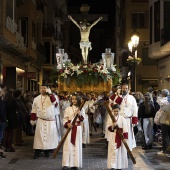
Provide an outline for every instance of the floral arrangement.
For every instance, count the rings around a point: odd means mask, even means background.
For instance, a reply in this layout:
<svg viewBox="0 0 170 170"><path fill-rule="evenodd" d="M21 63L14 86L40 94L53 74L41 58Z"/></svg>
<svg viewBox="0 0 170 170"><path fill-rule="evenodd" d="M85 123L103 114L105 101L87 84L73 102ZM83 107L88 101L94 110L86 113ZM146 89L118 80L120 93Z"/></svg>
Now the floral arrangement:
<svg viewBox="0 0 170 170"><path fill-rule="evenodd" d="M68 63L65 63L62 69L53 69L50 77L52 82L55 83L59 80L61 82L65 82L68 88L70 86L72 81L74 81L77 85L78 87L82 87L83 85L87 86L95 85L95 86L102 82L106 82L107 81L112 80L112 84L116 84L120 83L120 78L121 78L119 70L117 70L113 71L106 68L104 70L103 64L99 63L88 64L86 65L78 64L74 64L70 62L66 62Z"/></svg>

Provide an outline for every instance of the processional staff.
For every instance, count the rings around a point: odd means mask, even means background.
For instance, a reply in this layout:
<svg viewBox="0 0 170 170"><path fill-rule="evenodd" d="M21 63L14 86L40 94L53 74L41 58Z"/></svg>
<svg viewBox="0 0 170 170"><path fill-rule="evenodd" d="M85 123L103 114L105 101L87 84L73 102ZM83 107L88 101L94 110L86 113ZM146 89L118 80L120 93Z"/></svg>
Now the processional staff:
<svg viewBox="0 0 170 170"><path fill-rule="evenodd" d="M136 165L136 161L133 156L132 153L129 148L128 144L126 142L120 129L117 124L115 128L117 130L118 134L122 141L127 151L127 152L129 155L134 165L135 163ZM115 117L112 113L112 112L109 107L108 104L108 102L104 102L103 104L106 108L108 112L110 117L111 117L113 123L117 122L116 121Z"/></svg>
<svg viewBox="0 0 170 170"><path fill-rule="evenodd" d="M68 128L65 134L58 145L58 146L55 150L53 154L53 158L55 158L61 147L64 143L68 135L71 130L71 128ZM83 107L85 103L88 99L88 98L83 97L82 100L81 104L78 110L81 110ZM77 113L72 122L73 127L75 123L77 118L78 118L79 114Z"/></svg>

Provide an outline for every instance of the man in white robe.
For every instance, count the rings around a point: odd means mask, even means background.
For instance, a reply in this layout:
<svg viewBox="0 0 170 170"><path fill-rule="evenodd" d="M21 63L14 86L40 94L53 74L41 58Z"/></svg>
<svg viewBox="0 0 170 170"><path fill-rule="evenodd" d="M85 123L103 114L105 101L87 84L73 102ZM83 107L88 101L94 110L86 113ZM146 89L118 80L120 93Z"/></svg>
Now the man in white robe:
<svg viewBox="0 0 170 170"><path fill-rule="evenodd" d="M51 149L55 149L58 145L58 138L56 125L55 114L56 99L49 88L48 89L46 85L42 85L40 90L41 94L35 98L33 102L31 114L31 118L30 122L32 125L36 125L36 127L34 139L33 149L35 149L35 154L33 158L36 159L38 158L42 150L44 151L46 157L49 157L49 152Z"/></svg>
<svg viewBox="0 0 170 170"><path fill-rule="evenodd" d="M137 125L138 121L138 108L136 100L133 96L128 93L129 89L128 88L128 84L124 83L122 86L122 93L121 97L123 98L120 106L121 107L120 114L121 115L126 119L128 130L128 138L127 143L129 147L129 148L132 152L132 149L136 147L136 142L133 129L134 126Z"/></svg>

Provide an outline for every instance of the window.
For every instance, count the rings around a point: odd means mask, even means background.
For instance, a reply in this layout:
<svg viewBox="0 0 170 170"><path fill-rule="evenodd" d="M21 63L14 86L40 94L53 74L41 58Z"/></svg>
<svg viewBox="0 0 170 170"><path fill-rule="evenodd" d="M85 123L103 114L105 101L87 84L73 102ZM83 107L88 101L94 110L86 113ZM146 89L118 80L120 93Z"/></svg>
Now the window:
<svg viewBox="0 0 170 170"><path fill-rule="evenodd" d="M54 44L52 44L52 64L55 65L56 63L56 52Z"/></svg>
<svg viewBox="0 0 170 170"><path fill-rule="evenodd" d="M32 20L32 41L36 42L36 26L34 22Z"/></svg>
<svg viewBox="0 0 170 170"><path fill-rule="evenodd" d="M154 42L156 42L160 41L160 1L158 1L154 3Z"/></svg>
<svg viewBox="0 0 170 170"><path fill-rule="evenodd" d="M148 23L147 15L148 17L148 12L139 12L141 13L137 12L133 12L135 13L132 13L132 28L135 29L144 29L148 28L148 24L147 21Z"/></svg>
<svg viewBox="0 0 170 170"><path fill-rule="evenodd" d="M164 28L167 24L168 26L170 22L170 2L169 1L165 1L164 4Z"/></svg>
<svg viewBox="0 0 170 170"><path fill-rule="evenodd" d="M45 64L50 64L50 42L45 42L44 45L46 49L46 59Z"/></svg>
<svg viewBox="0 0 170 170"><path fill-rule="evenodd" d="M152 11L153 9L151 5L150 10L150 44L152 44L152 20L153 22L152 17Z"/></svg>
<svg viewBox="0 0 170 170"><path fill-rule="evenodd" d="M19 32L24 38L24 45L27 46L28 46L28 18L26 17L20 17L19 20Z"/></svg>

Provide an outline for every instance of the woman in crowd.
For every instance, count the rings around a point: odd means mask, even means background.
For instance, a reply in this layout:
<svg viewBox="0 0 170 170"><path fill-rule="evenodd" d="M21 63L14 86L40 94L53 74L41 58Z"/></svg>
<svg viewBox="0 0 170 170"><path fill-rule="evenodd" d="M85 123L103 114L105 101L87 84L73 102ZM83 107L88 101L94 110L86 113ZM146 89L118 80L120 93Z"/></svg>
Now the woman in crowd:
<svg viewBox="0 0 170 170"><path fill-rule="evenodd" d="M144 145L145 146L141 149L150 149L152 148L153 136L153 120L155 116L155 114L156 112L154 107L152 103L151 105L151 99L149 95L148 94L144 96L144 102L142 102L139 106L138 113L138 117L141 121L142 126L143 128L145 140Z"/></svg>

